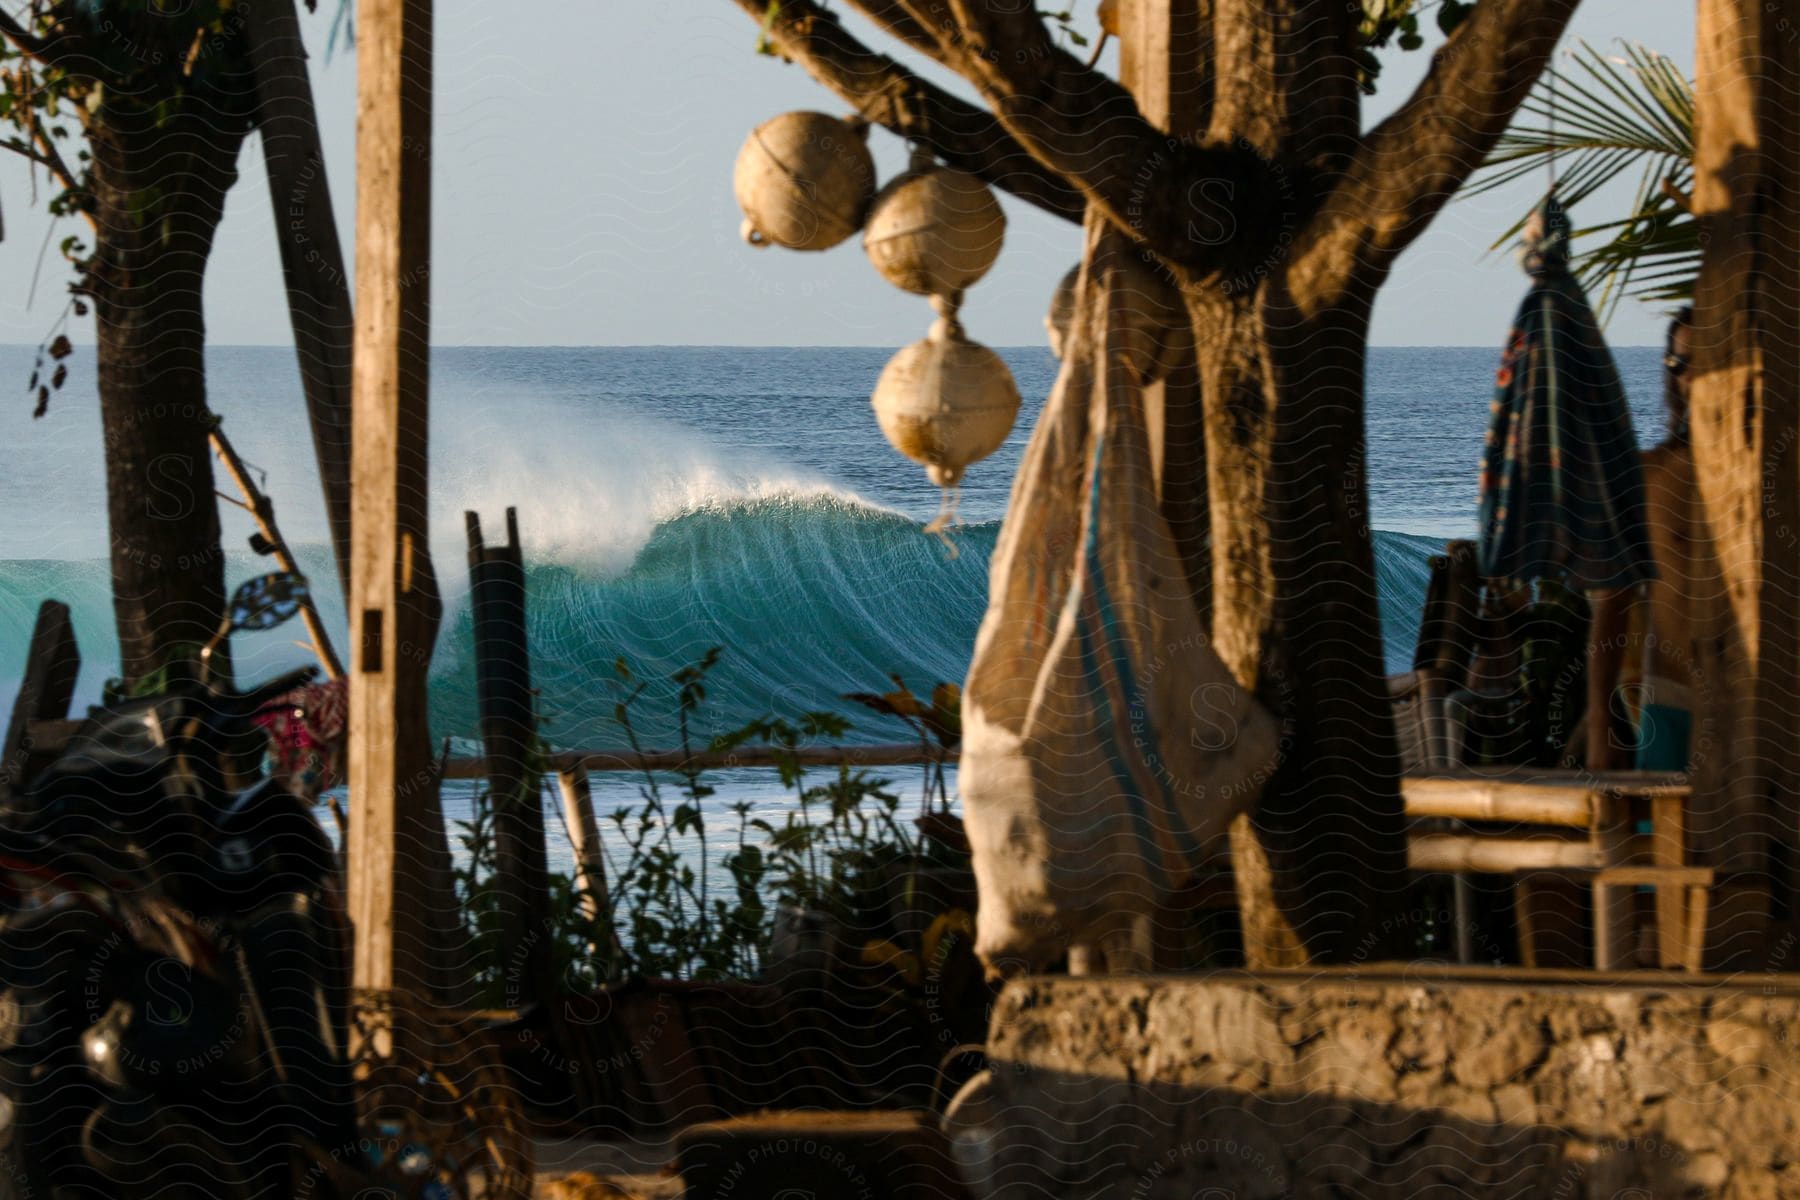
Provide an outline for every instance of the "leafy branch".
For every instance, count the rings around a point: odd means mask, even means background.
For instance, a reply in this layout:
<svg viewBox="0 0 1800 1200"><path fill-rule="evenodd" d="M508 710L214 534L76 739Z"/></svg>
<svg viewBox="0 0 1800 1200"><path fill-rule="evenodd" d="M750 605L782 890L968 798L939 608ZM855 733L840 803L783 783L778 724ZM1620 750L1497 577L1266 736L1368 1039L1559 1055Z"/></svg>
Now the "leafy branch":
<svg viewBox="0 0 1800 1200"><path fill-rule="evenodd" d="M1575 69L1550 69L1521 112L1532 121L1512 127L1500 140L1477 179L1462 194L1471 197L1514 183L1537 171L1561 168L1555 182L1559 198L1570 210L1616 180L1635 172L1639 178L1627 214L1576 229L1573 267L1580 282L1597 297L1597 310L1608 317L1626 294L1651 303L1691 300L1701 255L1698 223L1692 213L1695 100L1692 85L1669 58L1640 46L1625 45L1622 57L1609 57L1584 41L1571 55ZM1492 245L1497 249L1512 241L1524 225L1524 213Z"/></svg>

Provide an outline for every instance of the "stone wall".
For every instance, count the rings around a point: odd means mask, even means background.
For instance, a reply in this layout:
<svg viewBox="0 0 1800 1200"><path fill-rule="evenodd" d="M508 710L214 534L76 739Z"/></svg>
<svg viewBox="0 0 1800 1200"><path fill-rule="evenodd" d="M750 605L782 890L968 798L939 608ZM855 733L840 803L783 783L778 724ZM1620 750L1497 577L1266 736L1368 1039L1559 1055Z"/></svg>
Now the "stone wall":
<svg viewBox="0 0 1800 1200"><path fill-rule="evenodd" d="M1025 980L1007 987L990 1030L992 1137L965 1137L960 1153L1009 1200L1358 1198L1551 1197L1639 1200L1650 1197L1800 1197L1800 995L1791 976L1747 988L1659 975L1644 983L1559 976L1452 974L1415 969L1402 976L1338 973Z"/></svg>

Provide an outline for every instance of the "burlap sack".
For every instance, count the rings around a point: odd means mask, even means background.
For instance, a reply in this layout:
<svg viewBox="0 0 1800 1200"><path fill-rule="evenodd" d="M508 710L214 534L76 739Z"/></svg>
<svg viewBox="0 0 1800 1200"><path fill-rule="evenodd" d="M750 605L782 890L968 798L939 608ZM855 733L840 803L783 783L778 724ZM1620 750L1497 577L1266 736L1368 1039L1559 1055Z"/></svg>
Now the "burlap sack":
<svg viewBox="0 0 1800 1200"><path fill-rule="evenodd" d="M1121 236L1093 223L1061 373L1020 468L991 569L990 597L964 696L964 739L959 782L980 894L976 949L991 968L1006 972L1039 968L1153 910L1184 881L1206 849L1253 800L1276 755L1275 723L1229 675L1200 626L1180 556L1158 505L1146 432L1141 372L1145 357L1144 301L1119 263L1131 250Z"/></svg>

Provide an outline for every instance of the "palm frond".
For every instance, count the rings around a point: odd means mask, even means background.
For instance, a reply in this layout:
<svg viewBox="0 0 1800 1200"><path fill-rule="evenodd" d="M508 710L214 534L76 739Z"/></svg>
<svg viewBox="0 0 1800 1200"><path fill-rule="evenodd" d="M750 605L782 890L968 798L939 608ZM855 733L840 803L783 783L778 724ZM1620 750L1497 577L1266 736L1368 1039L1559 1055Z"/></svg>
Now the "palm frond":
<svg viewBox="0 0 1800 1200"><path fill-rule="evenodd" d="M1627 215L1576 229L1574 267L1583 285L1596 296L1599 313L1607 317L1627 294L1653 303L1690 296L1700 254L1697 225L1682 199L1693 190L1694 110L1693 86L1668 57L1638 45L1624 45L1620 57L1609 56L1583 41L1569 55L1569 64L1551 66L1520 111L1520 120L1500 139L1464 195L1479 195L1526 179L1536 171L1554 172L1559 199L1570 209L1633 171L1639 175L1635 197ZM1496 250L1515 240L1529 214L1522 214L1491 246Z"/></svg>

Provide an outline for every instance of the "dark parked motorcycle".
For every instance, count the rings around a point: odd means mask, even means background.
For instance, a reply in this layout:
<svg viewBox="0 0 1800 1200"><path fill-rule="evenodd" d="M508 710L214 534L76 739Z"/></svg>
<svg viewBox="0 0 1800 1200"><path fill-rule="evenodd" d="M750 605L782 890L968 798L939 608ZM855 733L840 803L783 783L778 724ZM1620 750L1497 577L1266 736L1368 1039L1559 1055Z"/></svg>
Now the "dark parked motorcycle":
<svg viewBox="0 0 1800 1200"><path fill-rule="evenodd" d="M282 780L261 775L265 742L258 716L315 674L307 668L239 692L213 666L232 631L270 629L298 613L306 583L296 576L276 573L251 580L235 593L227 619L187 676L156 694L92 709L62 754L0 812L0 1197L271 1197L338 1195L356 1160L356 1132L347 1049L347 927L338 893L336 853L307 802Z"/></svg>

